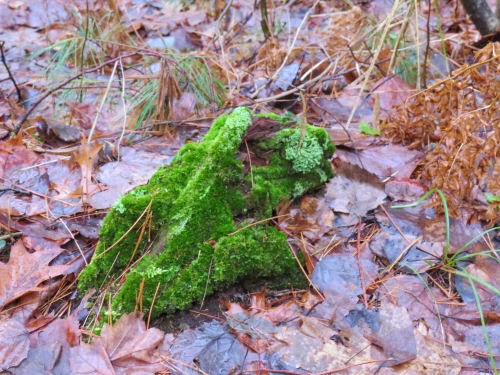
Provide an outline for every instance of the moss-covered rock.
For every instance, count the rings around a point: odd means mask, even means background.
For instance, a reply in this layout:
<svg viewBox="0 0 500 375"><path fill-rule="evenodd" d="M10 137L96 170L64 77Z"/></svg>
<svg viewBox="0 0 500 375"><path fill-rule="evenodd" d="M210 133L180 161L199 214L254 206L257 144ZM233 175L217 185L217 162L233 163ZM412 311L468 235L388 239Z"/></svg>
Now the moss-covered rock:
<svg viewBox="0 0 500 375"><path fill-rule="evenodd" d="M252 142L252 150L269 156L267 165L253 167L250 171L237 156L247 129L253 122L248 108L237 108L230 114L219 117L201 142L187 144L182 148L169 166L160 168L146 185L137 188L116 202L104 220L97 249L91 262L80 275L79 290L103 286L108 281L113 281L112 310L116 316L134 310L139 293L144 310L154 305L153 315L185 308L213 291L242 280L279 280L283 286L300 279L300 272L286 242L286 237L267 222L248 227L251 222L268 217L282 199L290 199L320 185L333 175L328 159L333 154L334 148L325 130L309 126L301 131L298 127L280 129L272 137Z"/></svg>

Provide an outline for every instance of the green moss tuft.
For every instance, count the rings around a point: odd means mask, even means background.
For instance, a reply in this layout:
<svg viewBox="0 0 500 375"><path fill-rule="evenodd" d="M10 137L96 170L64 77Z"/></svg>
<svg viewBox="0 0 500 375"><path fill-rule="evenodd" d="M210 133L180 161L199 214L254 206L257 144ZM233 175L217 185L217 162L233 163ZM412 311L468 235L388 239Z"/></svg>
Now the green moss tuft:
<svg viewBox="0 0 500 375"><path fill-rule="evenodd" d="M303 137L298 129L282 129L275 136L256 145L256 150L271 155L269 166L253 168L252 174L245 175L242 162L235 157L251 119L249 109L237 108L231 114L218 117L201 143L189 143L181 149L170 165L159 169L147 184L123 196L112 208L103 223L99 243L92 261L80 275L79 289L84 290L101 285L109 280L115 281L116 289L113 293L112 306L113 318L135 309L141 283L145 283L141 294L143 308L147 310L154 303L154 315L185 308L215 290L239 281L278 280L284 285L302 279L295 261L286 243L286 236L266 223L250 227L230 235L243 225L237 226L234 218L246 216L251 212L256 220L271 216L274 208L283 199L290 199L322 184L333 174L328 160L334 149L325 130L308 126ZM132 262L135 266L126 272L124 280L117 279ZM141 226L148 224L144 235L140 238ZM153 220L144 223L149 213Z"/></svg>
<svg viewBox="0 0 500 375"><path fill-rule="evenodd" d="M226 236L220 239L215 246L213 268L213 280L222 286L230 285L240 281L250 282L255 281L270 280L281 287L285 287L294 282L300 282L301 276L297 271L296 261L287 244L287 237L275 228L266 224L261 224L244 229L232 236Z"/></svg>

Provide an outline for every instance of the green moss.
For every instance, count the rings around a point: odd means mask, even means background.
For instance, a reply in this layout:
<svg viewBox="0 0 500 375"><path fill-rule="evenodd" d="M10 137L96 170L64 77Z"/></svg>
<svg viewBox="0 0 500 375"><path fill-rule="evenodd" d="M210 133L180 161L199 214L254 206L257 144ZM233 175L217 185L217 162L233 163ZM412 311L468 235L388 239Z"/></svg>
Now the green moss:
<svg viewBox="0 0 500 375"><path fill-rule="evenodd" d="M282 199L289 199L300 196L307 191L317 187L324 183L333 176L333 172L329 160L335 150L328 135L324 129L311 126L307 126L304 134L302 137L299 128L290 128L279 131L274 138L261 142L257 147L257 153L272 153L271 166L253 168L253 176L254 186L250 195L250 203L255 207L260 208L264 216L271 216L273 208L277 206Z"/></svg>
<svg viewBox="0 0 500 375"><path fill-rule="evenodd" d="M258 225L246 228L231 236L222 237L215 246L212 277L215 283L225 286L238 282L271 281L275 287L286 287L292 283L301 284L302 276L297 270L296 261L287 244L287 239L285 235L274 227L267 225Z"/></svg>
<svg viewBox="0 0 500 375"><path fill-rule="evenodd" d="M269 166L253 168L252 173L245 175L242 163L236 156L247 128L251 123L250 112L245 108L237 108L231 114L218 117L201 143L188 143L179 152L170 165L159 169L147 184L125 195L114 205L104 220L97 249L92 261L80 275L79 289L84 290L101 285L108 280L116 281L113 293L112 312L115 317L134 309L141 283L145 283L141 295L143 308L147 309L154 304L154 315L185 308L213 291L239 281L279 280L285 285L301 278L296 262L286 243L286 237L275 228L266 223L253 226L230 235L245 224L236 225L235 221L253 214L253 221L268 217L281 199L290 199L322 184L333 174L328 160L334 149L325 130L308 126L303 136L295 127L278 131L274 137L254 145L256 151L271 155ZM147 222L148 228L140 230L149 214L152 219ZM133 262L134 268L125 270ZM125 273L124 279L117 279Z"/></svg>

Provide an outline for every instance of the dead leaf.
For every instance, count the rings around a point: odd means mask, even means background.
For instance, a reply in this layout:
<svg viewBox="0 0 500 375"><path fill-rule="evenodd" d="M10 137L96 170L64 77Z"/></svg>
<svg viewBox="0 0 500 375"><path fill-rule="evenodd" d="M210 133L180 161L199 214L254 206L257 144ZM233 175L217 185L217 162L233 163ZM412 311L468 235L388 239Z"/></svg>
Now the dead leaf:
<svg viewBox="0 0 500 375"><path fill-rule="evenodd" d="M336 151L337 158L343 162L355 165L377 176L382 180L391 177L406 178L410 177L420 160L422 153L412 150L400 145L386 145L382 146L371 146L364 150L359 151L339 150Z"/></svg>
<svg viewBox="0 0 500 375"><path fill-rule="evenodd" d="M114 375L115 373L114 369L104 348L99 345L81 343L83 344L70 350L70 360L72 372L76 375L86 375L91 374Z"/></svg>
<svg viewBox="0 0 500 375"><path fill-rule="evenodd" d="M299 368L304 373L333 373L343 369L345 374L373 374L379 365L371 359L370 352L366 348L370 346L369 341L359 334L349 340L349 345L345 345L341 340L334 340L339 331L333 329L321 319L310 317L301 317L300 327L287 325L282 327L275 336L277 340L271 347L268 352L272 355L274 368L295 372ZM345 366L353 359L353 354L358 365L351 368Z"/></svg>
<svg viewBox="0 0 500 375"><path fill-rule="evenodd" d="M40 156L26 148L22 141L22 137L17 137L5 141L0 141L0 178L6 178L6 174L15 169L18 169L27 166L31 166L40 160Z"/></svg>
<svg viewBox="0 0 500 375"><path fill-rule="evenodd" d="M10 369L16 374L40 374L44 373L59 374L71 374L70 361L70 348L75 346L80 345L80 338L81 334L76 314L73 314L66 319L58 319L52 316L52 321L48 324L32 332L29 339L31 343L27 358L15 369ZM34 326L38 325L37 320L29 322L29 326ZM43 321L39 323L43 324Z"/></svg>
<svg viewBox="0 0 500 375"><path fill-rule="evenodd" d="M75 154L75 160L79 165L81 169L82 177L81 183L82 189L82 197L84 202L87 202L93 192L92 174L97 157L102 145L95 141L90 145L87 141L83 136L81 145L78 150Z"/></svg>
<svg viewBox="0 0 500 375"><path fill-rule="evenodd" d="M11 318L0 321L0 370L3 371L9 369L10 367L17 366L27 357L29 348L29 335L28 331L20 321L14 318Z"/></svg>
<svg viewBox="0 0 500 375"><path fill-rule="evenodd" d="M427 188L415 180L407 178L397 178L387 182L385 186L385 191L386 193L392 201L407 202L415 202L426 192Z"/></svg>
<svg viewBox="0 0 500 375"><path fill-rule="evenodd" d="M164 333L156 328L147 329L141 315L132 314L124 315L112 326L105 324L99 337L95 338L91 344L83 344L71 349L71 365L75 374L83 374L87 371L107 374L140 372L147 373L152 373L166 369L161 359L158 355L164 338Z"/></svg>
<svg viewBox="0 0 500 375"><path fill-rule="evenodd" d="M393 76L391 77L384 77L374 83L375 90L371 94L369 101L373 108L376 97L378 97L380 108L385 113L389 112L395 106L404 102L414 91L407 83L397 76ZM384 119L386 116L384 113Z"/></svg>
<svg viewBox="0 0 500 375"><path fill-rule="evenodd" d="M5 263L0 262L0 308L3 308L17 299L30 293L41 293L44 289L43 283L48 280L64 274L69 266L65 265L49 266L50 262L59 255L61 249L53 249L29 253L25 247L22 240L18 240L12 247L9 262Z"/></svg>
<svg viewBox="0 0 500 375"><path fill-rule="evenodd" d="M365 216L367 212L374 209L385 201L386 195L383 188L383 185L376 176L354 165L345 164L343 167L338 169L336 177L327 183L326 202L334 211L339 213L338 217L344 226L352 225L358 222L360 217Z"/></svg>

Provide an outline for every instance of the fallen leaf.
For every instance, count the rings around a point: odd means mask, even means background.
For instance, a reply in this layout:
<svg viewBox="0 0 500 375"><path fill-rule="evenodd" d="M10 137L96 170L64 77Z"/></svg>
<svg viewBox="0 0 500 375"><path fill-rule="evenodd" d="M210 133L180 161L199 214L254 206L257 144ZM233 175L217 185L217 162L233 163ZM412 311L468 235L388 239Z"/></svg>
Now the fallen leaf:
<svg viewBox="0 0 500 375"><path fill-rule="evenodd" d="M337 150L336 155L340 160L347 163L356 165L361 168L377 176L382 179L395 176L399 178L406 178L410 177L420 160L422 153L414 150L410 150L403 146L399 145L385 145L383 146L372 146L362 151Z"/></svg>
<svg viewBox="0 0 500 375"><path fill-rule="evenodd" d="M175 365L178 370L176 373L199 373L199 371L193 371L193 365L198 369L208 374L230 374L236 369L240 370L245 373L246 365L268 356L260 356L250 350L237 340L235 336L229 333L226 324L222 324L216 321L212 321L203 324L195 330L186 330L173 339L170 335L166 335L163 348L171 353L171 357L175 359Z"/></svg>
<svg viewBox="0 0 500 375"><path fill-rule="evenodd" d="M28 330L25 328L23 323L16 319L11 318L0 321L0 370L3 371L9 369L10 367L17 366L27 357L30 343Z"/></svg>
<svg viewBox="0 0 500 375"><path fill-rule="evenodd" d="M146 373L153 373L166 369L158 354L162 353L161 347L164 337L164 333L156 328L147 329L141 315L132 314L124 315L112 326L105 324L101 332L101 336L94 339L91 344L82 344L71 349L71 366L76 375L92 372L97 372L106 374L139 372Z"/></svg>
<svg viewBox="0 0 500 375"><path fill-rule="evenodd" d="M383 185L376 176L354 165L342 163L342 166L337 171L337 176L327 183L326 202L332 210L338 213L337 218L342 220L341 225L346 226L356 224L360 217L364 217L369 211L374 209L384 202L386 195L383 188Z"/></svg>
<svg viewBox="0 0 500 375"><path fill-rule="evenodd" d="M53 249L29 253L25 247L22 240L18 240L12 247L9 262L7 263L0 262L0 309L13 302L17 299L30 293L41 293L44 289L43 283L48 280L64 274L69 266L65 265L49 266L50 262L57 257L62 249Z"/></svg>
<svg viewBox="0 0 500 375"><path fill-rule="evenodd" d="M328 323L320 319L312 317L301 317L300 326L283 326L275 336L277 340L268 352L273 357L273 368L295 372L300 368L301 373L334 373L342 369L344 374L373 374L379 365L371 359L370 352L366 348L370 346L370 342L359 334L350 338L347 346L340 340L334 340L339 332L331 328ZM351 368L347 365L352 360L354 355L358 364Z"/></svg>
<svg viewBox="0 0 500 375"><path fill-rule="evenodd" d="M370 105L374 106L375 98L379 101L380 109L385 112L389 112L395 106L400 104L406 100L414 91L407 83L397 76L393 76L391 77L384 77L374 83L375 90L371 93L369 101Z"/></svg>
<svg viewBox="0 0 500 375"><path fill-rule="evenodd" d="M81 345L70 350L70 361L72 370L75 375L102 374L102 375L115 374L114 370L107 353L103 347L99 345L82 343Z"/></svg>
<svg viewBox="0 0 500 375"><path fill-rule="evenodd" d="M87 202L89 198L93 192L92 175L93 170L97 157L102 145L95 140L91 145L84 136L82 139L81 145L75 153L75 160L79 165L81 169L82 177L81 183L82 189L82 197L84 202Z"/></svg>

